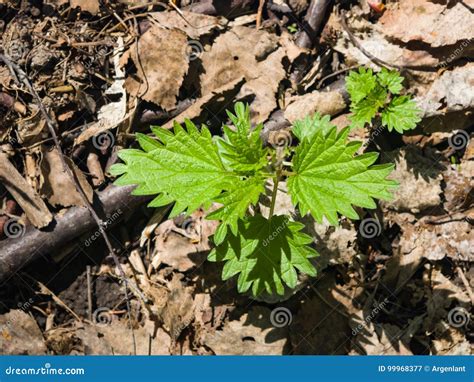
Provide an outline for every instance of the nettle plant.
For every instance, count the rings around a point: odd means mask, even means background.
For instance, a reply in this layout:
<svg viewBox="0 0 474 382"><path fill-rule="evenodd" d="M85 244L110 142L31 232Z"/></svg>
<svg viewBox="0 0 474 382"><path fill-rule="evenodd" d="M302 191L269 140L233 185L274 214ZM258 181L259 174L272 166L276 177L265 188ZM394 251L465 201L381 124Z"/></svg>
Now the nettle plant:
<svg viewBox="0 0 474 382"><path fill-rule="evenodd" d="M414 129L420 120L420 111L410 95L399 95L403 90L403 79L397 71L390 71L384 68L379 72L374 74L372 70L361 67L358 72L352 71L346 78L346 87L351 99L350 109L352 113L351 120L353 127L360 127L370 124L376 123L382 126L387 127L388 131L396 130L399 133Z"/></svg>
<svg viewBox="0 0 474 382"><path fill-rule="evenodd" d="M374 152L355 155L363 143L348 141L349 127L338 131L330 122L329 117L311 116L295 123L291 132L298 141L298 145L266 147L261 139L262 123L252 128L248 106L237 102L234 114L227 112L234 127L223 125L223 136L213 136L204 124L200 129L187 119L183 127L175 122L173 132L157 127L151 129L157 139L137 133L137 140L142 149L123 149L118 154L124 163L114 165L110 171L112 175L120 176L116 181L117 185L137 185L134 195L158 195L150 202L149 207L158 207L174 203L170 217L183 213L188 215L200 207L208 208L215 202L220 206L206 217L220 222L213 238L215 247L208 256L208 260L225 262L222 273L223 281L238 275L238 291L243 292L251 291L255 296L262 292L284 294L285 286L293 288L297 285L298 271L313 276L317 273L309 259L318 255L311 245L314 239L302 232L304 224L291 220L289 215L274 215L279 181L286 181L288 192L301 215L311 214L316 221L321 223L325 218L330 224L337 225L340 214L352 219L360 218L353 206L371 209L376 207L374 198L391 199L390 190L398 185L387 177L393 169L393 164L375 164L378 154ZM351 73L352 83L361 81L356 77L362 75L373 83L354 93L353 87L349 90L356 104L364 101L377 87L387 83L393 95L400 90L398 83L383 76L375 77L369 72L361 72L355 76ZM263 216L258 205L261 197L266 194L266 184L272 189L269 216ZM397 122L390 122L390 126L396 128Z"/></svg>

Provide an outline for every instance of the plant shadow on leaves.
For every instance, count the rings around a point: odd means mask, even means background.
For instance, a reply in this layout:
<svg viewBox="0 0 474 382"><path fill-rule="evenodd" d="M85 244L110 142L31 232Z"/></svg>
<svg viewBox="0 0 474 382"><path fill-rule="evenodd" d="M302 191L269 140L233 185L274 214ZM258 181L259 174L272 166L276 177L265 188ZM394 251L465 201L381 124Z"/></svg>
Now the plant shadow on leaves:
<svg viewBox="0 0 474 382"><path fill-rule="evenodd" d="M297 270L314 276L316 271L308 259L317 255L316 251L307 246L312 242L312 238L300 232L303 227L302 224L290 221L287 216L273 216L269 220L260 215L256 215L239 222L239 237L229 232L225 241L210 253L209 260L214 261L226 261L222 274L224 281L238 274L238 286L239 292L246 292L251 288L253 295L257 296L265 291L270 294L275 292L281 295L284 293L284 284L293 289L297 283Z"/></svg>

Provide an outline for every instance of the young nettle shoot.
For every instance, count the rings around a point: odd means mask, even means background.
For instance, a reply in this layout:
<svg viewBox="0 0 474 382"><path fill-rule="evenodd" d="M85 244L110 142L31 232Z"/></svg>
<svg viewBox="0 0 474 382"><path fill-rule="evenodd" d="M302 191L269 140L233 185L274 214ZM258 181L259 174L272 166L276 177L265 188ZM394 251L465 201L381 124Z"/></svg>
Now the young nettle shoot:
<svg viewBox="0 0 474 382"><path fill-rule="evenodd" d="M238 275L238 291L243 292L251 291L255 296L263 292L283 294L285 287L295 288L299 271L314 276L316 271L309 259L318 255L311 246L313 239L302 232L304 224L290 220L290 216L273 214L279 181L286 180L289 194L302 215L310 213L318 223L324 219L337 226L339 213L355 220L359 217L353 206L376 208L374 198L387 199L391 197L390 191L397 184L387 178L393 168L393 164L375 164L378 154L373 152L360 155L354 155L361 146L361 142L348 142L349 127L339 131L330 124L328 117L313 116L295 124L293 132L299 142L297 146L284 149L265 147L260 136L262 124L252 129L248 106L237 102L234 114L227 112L234 127L223 126L223 137L213 136L204 124L199 130L190 120L185 121L185 128L175 122L173 132L158 127L152 128L156 140L144 134L136 134L141 149L128 149L118 152L124 163L113 165L111 173L120 177L116 181L117 185L137 185L134 195L158 195L148 206L156 207L174 203L170 217L183 213L190 214L200 207L209 208L213 202L222 206L206 217L221 222L213 238L215 247L209 255L208 260L225 262L221 277L225 280ZM273 187L270 216L262 216L255 208L269 181L273 179Z"/></svg>
<svg viewBox="0 0 474 382"><path fill-rule="evenodd" d="M390 71L384 68L379 72L374 74L371 69L366 69L361 67L358 72L352 71L346 78L346 85L351 101L350 109L352 113L351 120L353 127L362 127L367 124L371 124L375 119L380 120L381 125L387 127L389 131L395 130L399 133L409 130L414 129L420 120L420 111L413 100L410 95L401 95L403 88L403 79L397 71Z"/></svg>

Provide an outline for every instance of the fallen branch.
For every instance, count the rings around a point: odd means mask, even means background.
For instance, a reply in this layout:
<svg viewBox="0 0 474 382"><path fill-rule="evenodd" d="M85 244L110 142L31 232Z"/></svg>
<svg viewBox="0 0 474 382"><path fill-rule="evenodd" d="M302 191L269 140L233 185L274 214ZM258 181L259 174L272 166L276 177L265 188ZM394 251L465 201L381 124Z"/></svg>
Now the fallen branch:
<svg viewBox="0 0 474 382"><path fill-rule="evenodd" d="M71 207L64 215L56 217L56 225L49 230L39 230L30 226L22 237L1 241L0 252L0 281L4 281L26 265L43 255L56 251L62 246L97 227L95 221L85 207ZM134 187L121 187L111 186L99 194L99 199L102 209L103 219L107 220L107 216L116 216L106 228L109 228L123 219L127 211L133 210L151 198L147 197L137 197L130 194Z"/></svg>
<svg viewBox="0 0 474 382"><path fill-rule="evenodd" d="M322 29L323 23L333 3L333 0L312 0L309 7L307 12L304 18L304 22L303 29L299 34L296 40L296 44L300 47L305 48L311 48Z"/></svg>

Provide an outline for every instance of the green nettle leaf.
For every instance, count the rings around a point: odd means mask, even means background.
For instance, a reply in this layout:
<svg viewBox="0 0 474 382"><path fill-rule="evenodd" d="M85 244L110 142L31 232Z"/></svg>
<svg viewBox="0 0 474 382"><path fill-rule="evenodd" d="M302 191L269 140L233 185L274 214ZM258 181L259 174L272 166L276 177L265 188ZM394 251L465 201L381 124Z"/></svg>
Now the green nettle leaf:
<svg viewBox="0 0 474 382"><path fill-rule="evenodd" d="M350 117L351 120L354 126L363 126L367 123L370 123L377 114L381 107L383 107L386 100L388 94L385 89L377 85L368 96L362 100L355 104L351 104L351 108L350 109L353 114Z"/></svg>
<svg viewBox="0 0 474 382"><path fill-rule="evenodd" d="M226 112L237 130L233 131L229 126L223 125L224 138L216 137L216 141L218 145L220 154L227 167L235 171L244 172L253 172L258 171L267 165L267 158L268 150L264 148L260 136L263 125L259 124L252 130L251 125L249 107L240 102L235 104L235 115L229 112Z"/></svg>
<svg viewBox="0 0 474 382"><path fill-rule="evenodd" d="M397 71L389 71L385 68L381 68L383 69L377 74L377 80L381 86L387 88L390 93L394 94L399 94L403 88L403 77L401 77Z"/></svg>
<svg viewBox="0 0 474 382"><path fill-rule="evenodd" d="M153 131L158 138L157 141L143 135L138 135L138 141L144 151L133 149L121 150L118 155L126 163L112 166L110 170L112 175L122 175L116 181L116 185L125 185L134 184L138 186L133 193L137 195L159 195L149 205L155 207L168 204L174 201L175 205L172 211L172 217L183 211L191 213L201 206L209 207L212 201L231 185L240 177L226 169L220 157L216 146L208 129L204 126L200 132L192 122L185 121L187 131L175 122L174 133L161 128L154 128Z"/></svg>
<svg viewBox="0 0 474 382"><path fill-rule="evenodd" d="M303 224L290 221L287 216L273 216L268 220L260 215L247 217L239 222L239 235L235 235L229 232L223 243L212 251L208 257L209 261L225 261L222 278L226 280L238 274L238 290L242 293L250 289L255 296L265 291L271 294L275 292L281 295L284 293L284 284L291 288L295 287L297 283L297 270L312 276L316 276L316 270L308 259L317 256L317 252L307 245L312 244L312 238L305 234L300 232L303 228Z"/></svg>
<svg viewBox="0 0 474 382"><path fill-rule="evenodd" d="M215 199L216 202L220 203L224 206L210 214L206 217L211 220L221 220L224 225L229 225L233 234L237 236L238 228L238 219L244 217L250 205L254 205L259 201L259 196L265 192L265 178L261 176L256 176L236 181L230 186L228 190Z"/></svg>
<svg viewBox="0 0 474 382"><path fill-rule="evenodd" d="M366 124L372 122L375 117L379 116L382 120L382 125L387 126L389 131L393 129L400 133L415 128L417 123L421 120L419 117L420 111L412 100L410 96L398 96L403 89L403 79L397 71L390 71L385 68L375 75L371 71L360 68L358 72L351 72L346 78L347 89L351 98L351 102L350 109L352 113L350 117L352 127L362 127Z"/></svg>
<svg viewBox="0 0 474 382"><path fill-rule="evenodd" d="M393 129L402 134L404 131L414 129L419 121L421 120L420 111L415 102L407 96L399 96L392 99L392 100L386 109L382 111L382 124L387 127L390 132Z"/></svg>
<svg viewBox="0 0 474 382"><path fill-rule="evenodd" d="M349 94L352 102L356 103L360 101L370 94L371 91L375 88L377 84L376 79L371 69L366 69L362 67L359 68L359 72L353 71L346 77L346 87Z"/></svg>
<svg viewBox="0 0 474 382"><path fill-rule="evenodd" d="M318 113L316 113L312 116L307 116L303 119L294 122L292 130L293 134L301 141L306 138L310 139L311 137L316 131L321 130L325 132L329 131L334 125L330 123L330 115L322 116Z"/></svg>
<svg viewBox="0 0 474 382"><path fill-rule="evenodd" d="M337 134L337 129L333 128L329 133L318 132L309 140L305 140L296 148L293 160L293 168L294 174L290 175L287 182L289 191L294 204L298 204L301 213L305 214L309 211L318 222L322 222L324 215L331 224L338 225L338 213L353 219L360 218L351 205L369 208L376 208L373 198L391 199L390 189L395 187L398 183L385 179L393 169L393 164L373 165L378 158L378 153L368 153L354 157L355 152L361 147L362 142L347 142L348 127Z"/></svg>

